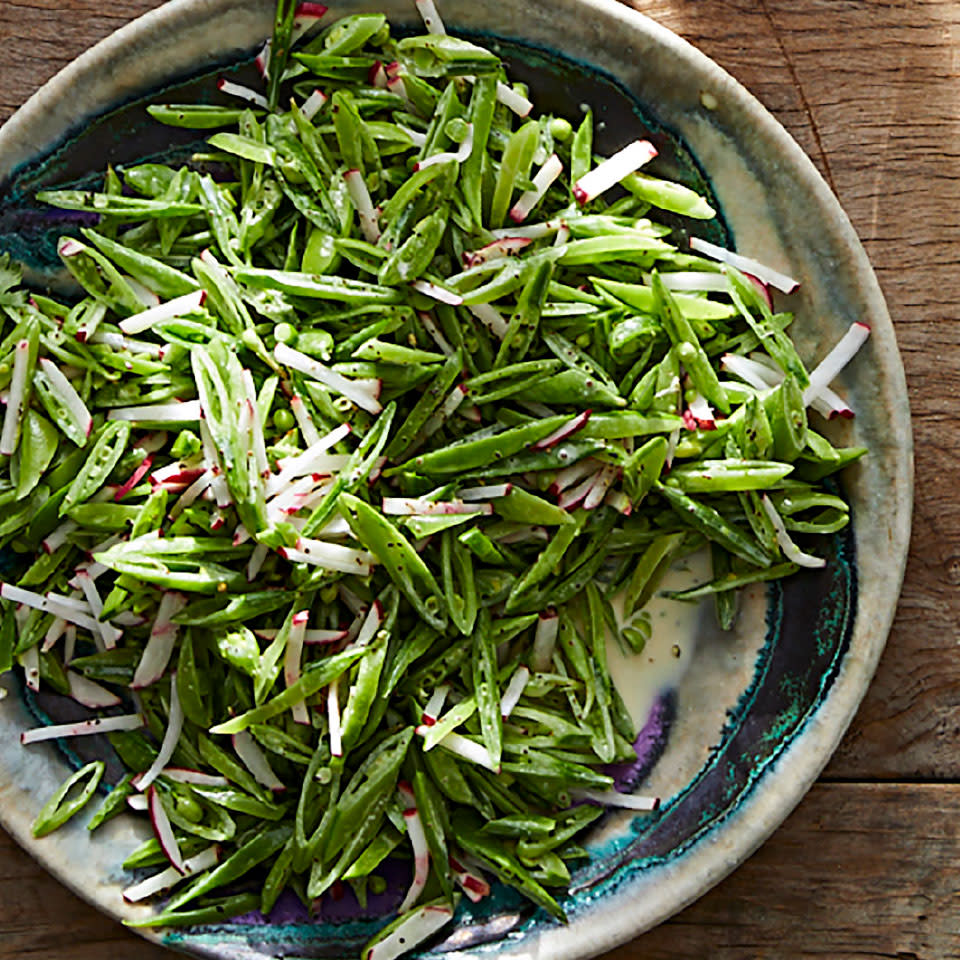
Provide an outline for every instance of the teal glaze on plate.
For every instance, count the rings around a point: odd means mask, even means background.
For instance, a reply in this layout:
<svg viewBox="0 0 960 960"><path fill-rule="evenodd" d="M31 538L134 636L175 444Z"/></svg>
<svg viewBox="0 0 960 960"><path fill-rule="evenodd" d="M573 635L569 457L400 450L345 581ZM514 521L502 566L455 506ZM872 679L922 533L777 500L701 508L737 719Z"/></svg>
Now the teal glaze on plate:
<svg viewBox="0 0 960 960"><path fill-rule="evenodd" d="M909 416L903 374L889 317L866 257L844 215L809 160L769 114L727 74L676 36L613 0L443 0L442 13L450 29L512 36L541 51L559 48L576 62L590 64L633 93L660 127L682 139L711 184L739 250L799 276L802 290L791 299L802 355L820 357L854 319L870 322L874 335L841 386L858 412L857 421L837 425L839 442L870 445L871 457L844 477L853 505L853 528L835 541L836 556L826 570L804 575L768 595L754 593L744 628L726 647L705 645L676 693L676 717L663 759L649 777L670 801L656 818L612 814L592 838L593 858L575 877L568 927L551 921L502 887L493 900L459 914L459 925L433 948L459 960L473 958L574 960L600 953L654 925L705 892L751 853L790 812L830 757L869 683L892 619L905 561L912 490ZM77 124L162 88L178 78L239 58L270 30L272 0L173 0L95 47L50 82L0 130L0 182L57 147ZM141 919L153 908L123 904L119 891L131 881L119 863L149 830L144 822L121 816L90 838L82 816L40 842L29 838L29 823L68 769L67 759L50 743L22 750L14 734L33 722L20 696L0 701L0 821L40 862L100 909L120 919ZM376 923L356 921L338 925L237 923L146 935L202 957L258 959L280 955L349 958ZM343 0L329 16L382 8L396 24L414 20L410 0ZM633 130L610 130L626 143Z"/></svg>

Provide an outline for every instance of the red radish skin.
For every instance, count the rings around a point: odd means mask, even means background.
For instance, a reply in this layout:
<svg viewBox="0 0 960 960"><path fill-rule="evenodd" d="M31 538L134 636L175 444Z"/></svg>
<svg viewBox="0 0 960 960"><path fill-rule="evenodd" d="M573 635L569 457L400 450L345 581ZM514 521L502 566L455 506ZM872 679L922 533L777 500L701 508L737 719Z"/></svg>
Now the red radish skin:
<svg viewBox="0 0 960 960"><path fill-rule="evenodd" d="M592 413L590 408L573 417L569 421L533 445L534 450L544 450L549 449L570 436L586 425Z"/></svg>
<svg viewBox="0 0 960 960"><path fill-rule="evenodd" d="M152 454L148 454L138 467L134 471L130 478L118 488L114 496L115 502L120 502L143 478L149 471L153 463L153 458Z"/></svg>
<svg viewBox="0 0 960 960"><path fill-rule="evenodd" d="M185 875L186 869L183 857L175 836L169 819L161 803L159 794L154 786L150 786L147 792L147 801L150 818L157 839L164 854L178 873Z"/></svg>

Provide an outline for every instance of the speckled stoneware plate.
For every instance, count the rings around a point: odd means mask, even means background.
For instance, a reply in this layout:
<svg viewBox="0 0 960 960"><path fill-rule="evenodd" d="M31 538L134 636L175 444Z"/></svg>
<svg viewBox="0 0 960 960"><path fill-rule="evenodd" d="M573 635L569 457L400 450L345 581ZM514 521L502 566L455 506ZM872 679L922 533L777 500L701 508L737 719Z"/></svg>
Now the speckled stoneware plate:
<svg viewBox="0 0 960 960"><path fill-rule="evenodd" d="M787 816L830 757L870 681L892 620L906 556L912 491L909 417L903 372L891 324L877 282L849 222L808 158L763 107L719 67L669 31L611 0L446 0L441 9L449 28L497 42L515 75L530 82L542 107L574 115L582 101L593 102L604 125L599 147L609 151L646 132L662 147L661 171L712 191L724 216L717 228L741 251L797 276L803 283L790 305L800 317L793 328L803 356L818 359L854 319L869 322L874 334L841 384L858 416L838 427L836 441L869 445L870 455L842 477L853 508L853 527L836 538L828 567L748 595L734 635L718 635L695 608L675 630L663 629L641 660L617 664L618 680L642 726L636 764L622 778L665 799L656 815L610 814L589 838L590 861L576 873L564 904L571 921L562 927L503 888L476 906L461 905L455 926L422 951L460 958L579 958L595 955L653 926L698 897L746 858ZM81 181L104 165L188 148L191 138L149 122L142 105L151 98L178 99L169 88L185 84L199 96L214 97L211 71L243 71L271 25L271 0L173 0L97 45L46 85L0 131L0 249L10 249L30 266L34 279L50 279L56 235L69 225L34 206L30 195L39 185ZM0 703L0 822L47 868L99 909L122 920L144 917L151 907L125 905L119 892L132 880L119 864L146 833L146 824L123 816L90 838L82 817L38 842L28 828L43 802L80 758L57 745L18 746L17 731L62 708L42 699L28 699L9 675L3 682L12 694ZM269 918L253 915L222 925L147 935L205 958L352 957L400 897L390 889L362 913L349 898L323 904L316 919L282 901ZM328 17L381 8L397 26L416 22L408 0L339 0ZM680 659L670 649L678 636L683 640Z"/></svg>

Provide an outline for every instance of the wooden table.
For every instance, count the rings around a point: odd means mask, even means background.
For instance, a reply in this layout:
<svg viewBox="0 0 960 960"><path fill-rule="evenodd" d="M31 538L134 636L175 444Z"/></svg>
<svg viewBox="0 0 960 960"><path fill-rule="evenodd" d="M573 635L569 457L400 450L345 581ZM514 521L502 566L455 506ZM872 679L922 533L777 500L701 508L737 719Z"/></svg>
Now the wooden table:
<svg viewBox="0 0 960 960"><path fill-rule="evenodd" d="M727 880L672 920L607 955L607 960L789 960L793 958L937 960L960 957L960 757L956 746L960 725L960 498L957 494L960 433L953 404L960 401L960 353L954 320L960 288L960 3L929 0L635 0L634 5L696 44L750 88L803 145L837 194L867 248L894 318L909 383L916 442L917 495L913 542L899 613L874 684L843 744L817 785L770 841ZM172 954L141 941L72 896L0 832L0 960L57 957L61 960L98 960L106 956L159 960ZM106 34L157 4L152 0L0 0L4 65L0 72L0 121L64 64Z"/></svg>

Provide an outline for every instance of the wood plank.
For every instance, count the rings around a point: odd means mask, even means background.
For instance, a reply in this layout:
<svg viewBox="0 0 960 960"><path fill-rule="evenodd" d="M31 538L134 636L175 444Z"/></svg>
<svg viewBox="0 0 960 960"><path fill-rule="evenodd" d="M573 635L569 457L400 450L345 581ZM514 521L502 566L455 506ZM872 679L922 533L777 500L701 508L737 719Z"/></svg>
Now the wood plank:
<svg viewBox="0 0 960 960"><path fill-rule="evenodd" d="M605 960L744 960L805 957L827 960L949 960L960 957L960 914L955 866L960 859L960 786L827 784L815 786L801 806L761 850L705 897L660 927L605 955ZM109 954L155 960L173 956L166 950L142 942L131 933L79 902L0 832L0 960L24 960L57 956L69 960L96 960Z"/></svg>

